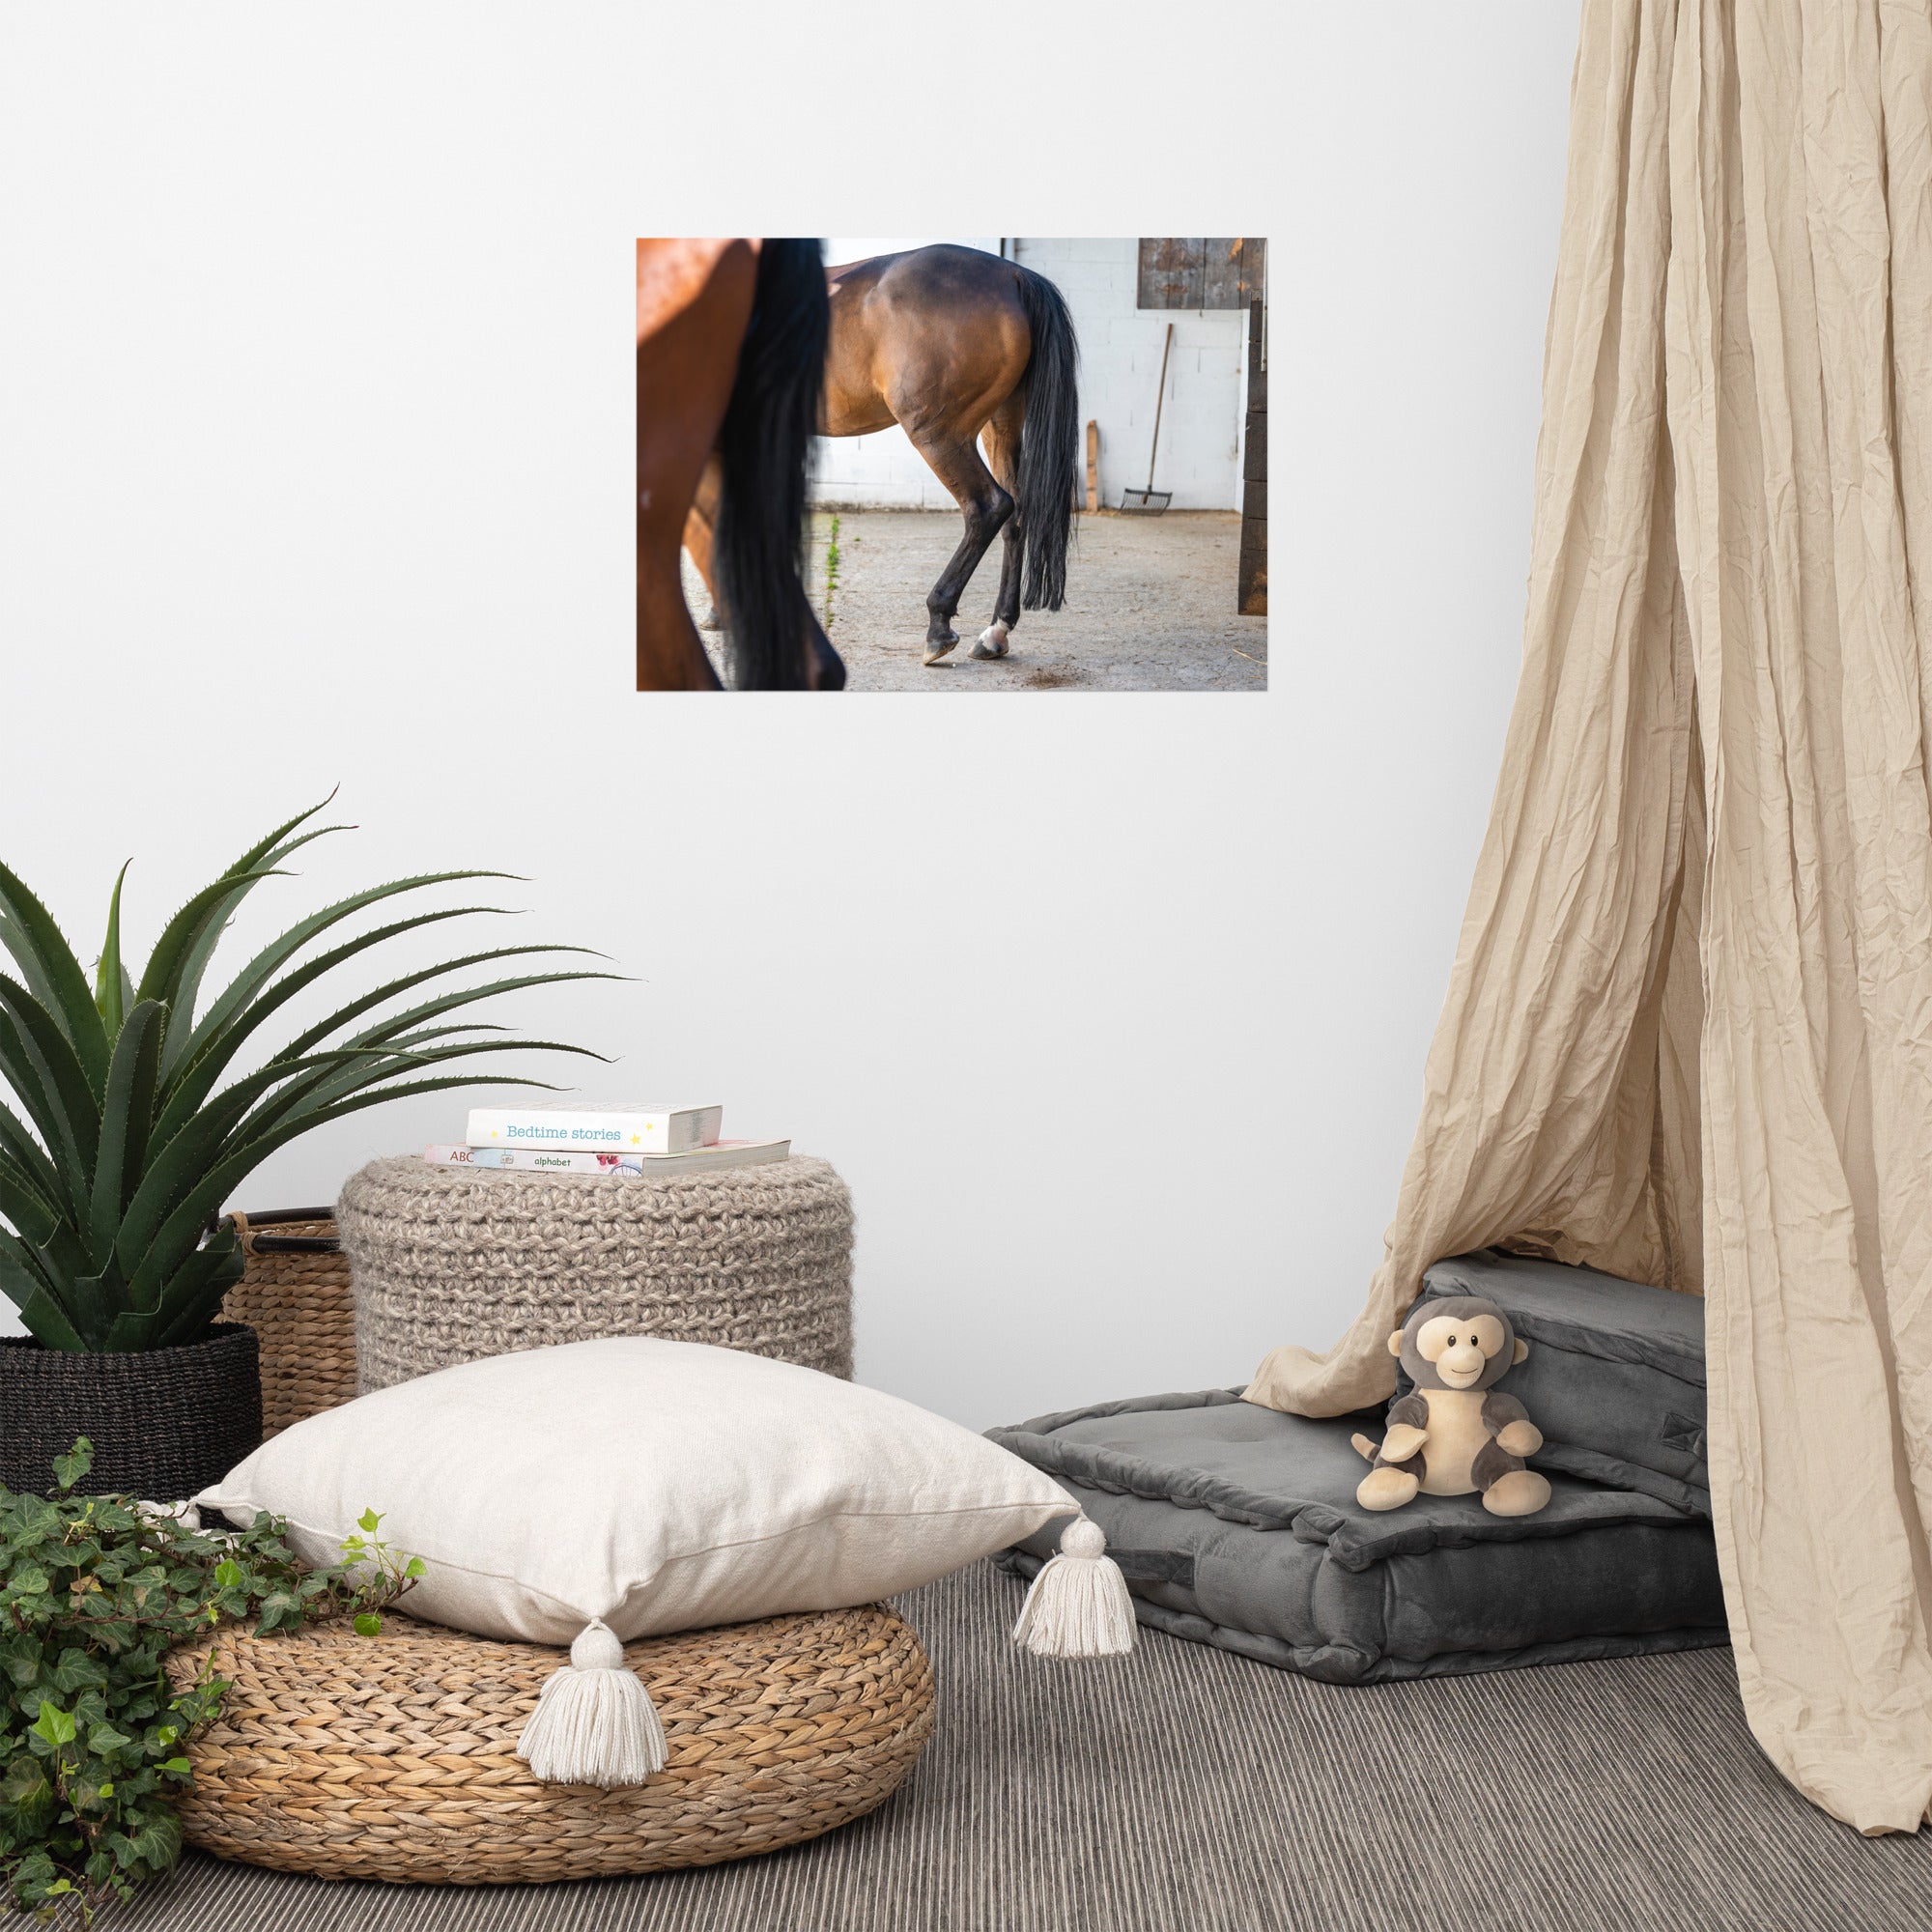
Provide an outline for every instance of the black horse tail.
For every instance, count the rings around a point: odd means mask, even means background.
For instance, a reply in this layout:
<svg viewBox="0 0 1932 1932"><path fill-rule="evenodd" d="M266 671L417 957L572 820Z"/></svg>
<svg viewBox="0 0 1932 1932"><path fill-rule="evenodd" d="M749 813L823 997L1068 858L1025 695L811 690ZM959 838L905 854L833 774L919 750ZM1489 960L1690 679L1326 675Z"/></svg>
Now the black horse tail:
<svg viewBox="0 0 1932 1932"><path fill-rule="evenodd" d="M805 585L805 541L809 461L820 412L829 331L829 301L818 240L766 238L759 251L753 304L718 445L722 470L721 499L714 537L714 574L723 621L728 630L734 689L809 689L813 623Z"/></svg>
<svg viewBox="0 0 1932 1932"><path fill-rule="evenodd" d="M1054 282L1023 267L1017 269L1020 298L1033 341L1017 470L1017 498L1024 551L1023 609L1060 610L1064 601L1066 559L1078 469L1077 341L1067 305Z"/></svg>

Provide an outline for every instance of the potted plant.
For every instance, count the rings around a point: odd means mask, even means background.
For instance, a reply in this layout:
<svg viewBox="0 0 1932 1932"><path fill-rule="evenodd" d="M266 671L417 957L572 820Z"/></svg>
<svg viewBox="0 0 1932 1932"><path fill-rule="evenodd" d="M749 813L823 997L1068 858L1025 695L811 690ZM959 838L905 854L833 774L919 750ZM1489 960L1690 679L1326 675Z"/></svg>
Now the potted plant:
<svg viewBox="0 0 1932 1932"><path fill-rule="evenodd" d="M615 976L574 967L451 984L448 978L516 956L586 951L537 944L491 948L394 977L300 1029L242 1072L270 1021L349 962L421 926L506 910L490 906L422 909L316 950L317 943L364 909L452 882L510 875L471 870L424 874L373 887L317 910L262 948L216 995L203 984L224 929L247 895L302 845L345 827L311 825L321 805L279 827L184 905L162 931L137 980L121 956L121 878L116 880L93 984L43 905L13 871L0 865L0 945L19 973L0 977L0 1289L17 1305L27 1337L0 1339L0 1484L18 1491L43 1483L51 1458L83 1434L94 1443L94 1480L106 1490L163 1499L193 1495L254 1447L261 1430L259 1368L252 1330L217 1320L223 1297L245 1265L233 1226L215 1218L227 1195L271 1151L326 1122L403 1094L482 1084L548 1085L493 1071L426 1072L507 1046L582 1053L555 1041L503 1041L500 1028L460 1014L485 998L528 985Z"/></svg>
<svg viewBox="0 0 1932 1932"><path fill-rule="evenodd" d="M0 1492L0 1906L69 1923L92 1924L96 1910L174 1866L183 1839L175 1801L193 1774L187 1746L219 1708L227 1684L211 1670L185 1671L173 1647L229 1622L252 1618L257 1634L292 1631L348 1613L365 1635L380 1630L380 1612L424 1573L421 1561L389 1548L373 1511L342 1550L342 1568L308 1570L289 1550L281 1520L263 1515L242 1532L207 1534L191 1518L171 1518L124 1496L79 1496L71 1492L89 1473L93 1446L83 1439L55 1460L51 1494ZM43 1472L33 1489L50 1491Z"/></svg>

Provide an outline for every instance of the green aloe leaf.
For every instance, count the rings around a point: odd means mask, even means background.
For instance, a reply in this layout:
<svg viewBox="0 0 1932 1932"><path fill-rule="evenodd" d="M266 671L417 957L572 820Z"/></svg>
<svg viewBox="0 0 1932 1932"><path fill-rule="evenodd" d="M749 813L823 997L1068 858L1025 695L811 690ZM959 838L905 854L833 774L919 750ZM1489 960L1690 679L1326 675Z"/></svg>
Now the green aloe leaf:
<svg viewBox="0 0 1932 1932"><path fill-rule="evenodd" d="M55 1321L70 1333L75 1332L72 1313L37 1255L21 1239L0 1228L0 1292L14 1303L30 1332L49 1346L71 1347L79 1344L50 1340L46 1330L48 1321Z"/></svg>
<svg viewBox="0 0 1932 1932"><path fill-rule="evenodd" d="M0 1064L18 1096L33 1108L37 1094L47 1117L35 1119L50 1144L65 1151L81 1181L81 1193L91 1189L94 1151L99 1139L99 1118L96 1093L77 1055L53 1015L12 976L0 975L0 1013L10 1023L7 1036L0 1038ZM23 1059L32 1080L17 1079L12 1061L16 1050Z"/></svg>
<svg viewBox="0 0 1932 1932"><path fill-rule="evenodd" d="M34 1185L57 1213L63 1210L66 1196L59 1172L24 1122L0 1100L0 1157L10 1162ZM0 1077L5 1077L4 1054L0 1054Z"/></svg>
<svg viewBox="0 0 1932 1932"><path fill-rule="evenodd" d="M338 1028L405 991L443 975L497 959L534 953L589 952L589 949L532 945L494 949L404 976L356 1000L297 1037L282 1052L291 1055L308 1052ZM385 1031L399 1031L417 1019L435 1017L505 992L538 985L595 980L619 980L626 976L584 970L506 978L483 985L462 988L386 1018L345 1043L365 1044L375 1040Z"/></svg>
<svg viewBox="0 0 1932 1932"><path fill-rule="evenodd" d="M350 828L343 826L303 827L330 802L330 797L292 818L247 850L227 869L225 876L241 880L229 896L205 913L197 928L188 935L176 971L176 987L171 1003L171 1018L162 1062L164 1076L180 1059L192 1033L201 980L231 918L258 880L254 875L277 873L284 860L308 843Z"/></svg>
<svg viewBox="0 0 1932 1932"><path fill-rule="evenodd" d="M557 1042L489 1039L431 1046L396 1054L388 1065L377 1061L349 1062L336 1068L321 1068L301 1081L266 1096L237 1132L244 1136L298 1119L330 1105L343 1094L363 1090L376 1083L423 1066L478 1054L531 1049L561 1052L600 1060L605 1058L590 1051ZM469 1075L468 1085L493 1085L489 1074Z"/></svg>
<svg viewBox="0 0 1932 1932"><path fill-rule="evenodd" d="M85 1352L90 1345L47 1292L43 1289L17 1303L20 1320L27 1331L45 1348L76 1352ZM4 1288L5 1264L0 1262L0 1288Z"/></svg>
<svg viewBox="0 0 1932 1932"><path fill-rule="evenodd" d="M620 975L580 971L520 976L457 990L387 1017L343 1043L348 1048L366 1049L394 1044L394 1038L423 1019L435 1018L507 991L532 986L581 980L622 979ZM360 1013L404 988L421 983L444 971L525 951L553 952L563 949L541 947L526 949L500 949L403 978L310 1029L283 1050L287 1054L309 1050L349 1016ZM277 1118L319 1082L312 1080L304 1087L290 1090L273 1103L272 1113ZM599 1060L605 1058L586 1049L562 1049Z"/></svg>
<svg viewBox="0 0 1932 1932"><path fill-rule="evenodd" d="M57 1021L96 1091L104 1084L108 1041L81 965L43 903L13 871L0 864L0 945L13 954L27 984Z"/></svg>
<svg viewBox="0 0 1932 1932"><path fill-rule="evenodd" d="M221 1252L213 1246L192 1250L167 1278L156 1297L156 1313L148 1319L153 1322L153 1340L141 1346L173 1347L192 1342L219 1314L221 1304L233 1285L241 1279L246 1263L238 1245Z"/></svg>
<svg viewBox="0 0 1932 1932"><path fill-rule="evenodd" d="M118 1032L102 1103L100 1134L95 1171L89 1247L98 1266L113 1252L131 1184L141 1174L153 1114L167 1010L159 1002L138 1001Z"/></svg>
<svg viewBox="0 0 1932 1932"><path fill-rule="evenodd" d="M21 1170L9 1159L0 1156L0 1215L4 1215L24 1241L36 1248L43 1246L52 1237L61 1221L60 1206L49 1201Z"/></svg>
<svg viewBox="0 0 1932 1932"><path fill-rule="evenodd" d="M162 1141L163 1124L157 1122L149 1142L156 1149L124 1212L116 1241L116 1256L130 1278L166 1214L199 1176L223 1158L228 1138L260 1095L288 1079L347 1059L367 1057L371 1049L342 1048L286 1065L270 1065L236 1081Z"/></svg>
<svg viewBox="0 0 1932 1932"><path fill-rule="evenodd" d="M422 874L385 883L339 900L300 922L263 950L241 972L198 1022L186 1049L190 1058L209 1034L221 1030L305 946L326 931L367 907L403 895L451 883L479 879L512 879L514 874L473 869ZM461 908L418 916L354 942L342 957L391 935L438 919L462 915Z"/></svg>
<svg viewBox="0 0 1932 1932"><path fill-rule="evenodd" d="M88 1340L89 1349L105 1349L105 1339L127 1301L126 1274L110 1262L107 1267L96 1273L76 1273L63 1284L62 1305L71 1313L74 1325Z"/></svg>
<svg viewBox="0 0 1932 1932"><path fill-rule="evenodd" d="M107 929L96 976L95 1002L107 1038L111 1043L119 1034L125 1013L125 993L128 978L121 956L120 921L122 891L130 861L125 862L116 879L110 901Z"/></svg>
<svg viewBox="0 0 1932 1932"><path fill-rule="evenodd" d="M8 1107L0 1123L0 1141L22 1166L53 1175L56 1193L65 1212L80 1219L85 1217L87 1194L78 1191L77 1148L64 1135L62 1115L40 1073L38 1056L30 1055L26 1041L0 1007L0 1076L27 1112L32 1130ZM38 1167L34 1151L41 1149L44 1170Z"/></svg>
<svg viewBox="0 0 1932 1932"><path fill-rule="evenodd" d="M112 1319L94 1347L99 1353L132 1353L169 1345L160 1339L162 1317L157 1311L123 1311Z"/></svg>
<svg viewBox="0 0 1932 1932"><path fill-rule="evenodd" d="M173 917L151 955L136 989L138 998L179 1007L185 966L205 929L218 927L224 909L264 879L285 875L278 868L260 867L243 873L226 875L195 894Z"/></svg>
<svg viewBox="0 0 1932 1932"><path fill-rule="evenodd" d="M197 1029L164 1092L166 1118L178 1120L203 1100L241 1046L280 1007L341 963L389 939L443 920L503 910L487 906L438 910L387 924L340 946L284 976L257 1000L224 1019L225 993ZM306 1037L311 1044L342 1022L339 1014ZM358 1004L359 1011L387 996L381 987ZM427 969L427 978L458 969L461 961ZM545 946L512 950L551 952L585 951ZM282 1058L303 1050L300 1045L282 1048Z"/></svg>

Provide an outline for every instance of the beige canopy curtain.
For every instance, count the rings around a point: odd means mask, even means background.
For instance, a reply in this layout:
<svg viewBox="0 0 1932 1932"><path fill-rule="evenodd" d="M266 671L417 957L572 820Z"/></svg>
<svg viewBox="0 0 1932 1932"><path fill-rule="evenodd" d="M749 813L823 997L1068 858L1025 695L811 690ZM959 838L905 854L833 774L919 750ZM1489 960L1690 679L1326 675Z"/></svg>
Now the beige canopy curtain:
<svg viewBox="0 0 1932 1932"><path fill-rule="evenodd" d="M1787 1778L1862 1832L1917 1829L1932 1787L1932 0L1584 0L1560 259L1548 331L1524 665L1494 805L1426 1077L1422 1117L1368 1308L1331 1354L1278 1349L1259 1371L1249 1400L1315 1415L1383 1400L1394 1386L1385 1340L1434 1260L1497 1241L1706 1296L1715 1524L1741 1684L1754 1734Z"/></svg>

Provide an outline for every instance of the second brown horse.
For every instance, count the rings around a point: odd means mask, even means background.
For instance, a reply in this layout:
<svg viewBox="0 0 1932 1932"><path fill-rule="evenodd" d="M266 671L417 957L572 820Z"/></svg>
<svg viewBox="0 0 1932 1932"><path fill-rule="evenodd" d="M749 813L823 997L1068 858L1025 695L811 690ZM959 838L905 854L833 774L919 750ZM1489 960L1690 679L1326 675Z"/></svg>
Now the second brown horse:
<svg viewBox="0 0 1932 1932"><path fill-rule="evenodd" d="M965 587L995 536L1004 535L1003 564L992 622L971 648L973 658L1004 658L1022 609L1062 608L1078 456L1077 342L1065 299L1051 281L1012 261L962 246L939 244L828 270L831 314L822 427L828 437L855 436L898 424L961 508L965 534L926 600L929 615L924 663L937 664L959 640L952 625Z"/></svg>
<svg viewBox="0 0 1932 1932"><path fill-rule="evenodd" d="M638 578L637 682L639 691L716 690L721 684L686 607L679 549L691 548L728 627L724 659L734 690L838 689L844 670L810 606L802 574L810 451L823 386L828 317L820 243L807 239L687 238L637 242Z"/></svg>

